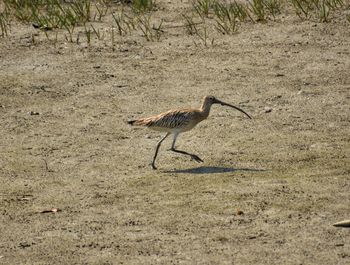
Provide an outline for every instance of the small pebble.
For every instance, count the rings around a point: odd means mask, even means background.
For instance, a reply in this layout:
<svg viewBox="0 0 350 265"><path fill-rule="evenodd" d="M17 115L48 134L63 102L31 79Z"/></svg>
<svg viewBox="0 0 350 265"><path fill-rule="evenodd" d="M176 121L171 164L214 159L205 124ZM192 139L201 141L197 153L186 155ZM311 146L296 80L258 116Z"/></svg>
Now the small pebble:
<svg viewBox="0 0 350 265"><path fill-rule="evenodd" d="M244 215L244 212L240 210L237 210L236 214L239 215Z"/></svg>
<svg viewBox="0 0 350 265"><path fill-rule="evenodd" d="M264 110L265 113L269 113L272 112L272 108L270 107L265 107Z"/></svg>

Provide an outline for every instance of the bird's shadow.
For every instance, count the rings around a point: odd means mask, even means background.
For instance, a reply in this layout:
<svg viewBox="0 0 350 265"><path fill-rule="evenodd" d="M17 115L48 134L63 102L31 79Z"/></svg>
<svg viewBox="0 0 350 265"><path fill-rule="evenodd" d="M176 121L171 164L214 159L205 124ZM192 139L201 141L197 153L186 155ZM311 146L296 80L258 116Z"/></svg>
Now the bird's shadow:
<svg viewBox="0 0 350 265"><path fill-rule="evenodd" d="M259 172L263 172L268 170L263 169L243 168L220 167L212 166L200 166L202 167L188 168L189 169L174 170L164 171L164 173L179 173L198 174L204 174L223 173L240 171Z"/></svg>

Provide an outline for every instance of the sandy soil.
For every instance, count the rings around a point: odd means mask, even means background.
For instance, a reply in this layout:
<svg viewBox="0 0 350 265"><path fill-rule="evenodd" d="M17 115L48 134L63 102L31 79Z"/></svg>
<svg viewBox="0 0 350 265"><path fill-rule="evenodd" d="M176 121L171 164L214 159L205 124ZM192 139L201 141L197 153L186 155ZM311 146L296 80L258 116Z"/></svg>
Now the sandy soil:
<svg viewBox="0 0 350 265"><path fill-rule="evenodd" d="M90 48L83 41L78 45L60 41L56 46L46 40L43 34L36 36L36 44L32 43L31 35L38 31L27 25L13 24L10 37L0 39L0 264L345 264L350 264L350 229L332 227L333 222L350 219L350 25L342 17L329 23L302 21L293 14L280 16L275 22L242 24L234 36L211 35L215 38L214 46L203 47L195 37L186 35L183 29L166 27L179 24L178 13L185 8L181 4L169 3L160 6L156 14L165 17L165 32L160 42L148 42L138 33L118 40L114 52L107 41L94 41ZM178 138L178 147L198 154L205 162L200 164L168 151L172 141L168 138L161 147L156 172L150 166L155 146L162 134L143 128L131 128L124 122L128 119L156 114L172 108L199 106L202 97L209 94L241 107L254 117L251 121L236 111L219 106L213 106L209 119ZM39 213L52 208L61 209L56 213Z"/></svg>

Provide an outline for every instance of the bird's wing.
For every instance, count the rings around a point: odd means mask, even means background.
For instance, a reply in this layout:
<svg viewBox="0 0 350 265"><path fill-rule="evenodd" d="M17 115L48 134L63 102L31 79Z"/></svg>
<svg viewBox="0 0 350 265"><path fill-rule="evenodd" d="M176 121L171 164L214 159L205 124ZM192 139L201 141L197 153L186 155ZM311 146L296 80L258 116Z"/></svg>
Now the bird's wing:
<svg viewBox="0 0 350 265"><path fill-rule="evenodd" d="M177 128L181 128L187 126L191 121L193 114L194 113L190 110L182 109L184 110L173 110L148 118L144 119L145 126L152 127L168 128L170 129Z"/></svg>

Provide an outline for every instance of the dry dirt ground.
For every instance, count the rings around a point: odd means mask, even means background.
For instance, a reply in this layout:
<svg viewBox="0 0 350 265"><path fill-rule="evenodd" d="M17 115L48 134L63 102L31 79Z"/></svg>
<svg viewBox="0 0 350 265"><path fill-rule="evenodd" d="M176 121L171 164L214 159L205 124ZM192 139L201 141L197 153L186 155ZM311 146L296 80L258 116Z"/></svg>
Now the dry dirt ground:
<svg viewBox="0 0 350 265"><path fill-rule="evenodd" d="M333 264L350 264L350 229L332 227L333 222L350 219L350 24L341 17L327 24L301 20L291 13L266 23L244 23L233 36L215 35L214 46L195 45L199 40L176 27L167 29L159 42L148 42L139 34L119 40L114 51L102 41L96 41L90 46L66 43L62 40L55 46L41 34L33 45L30 38L37 30L27 25L13 24L9 37L0 39L0 264ZM170 138L163 143L157 163L159 170L152 170L150 164L156 144L162 134L143 128L128 127L127 119L157 114L172 108L199 106L202 97L208 94L238 106L253 116L251 121L237 111L219 106L213 106L209 119L178 138L178 148L198 154L205 162L200 164L168 151L171 144ZM183 9L182 5L169 2L156 12L172 11L164 25L179 24L175 14ZM61 209L56 213L39 213L52 208Z"/></svg>

